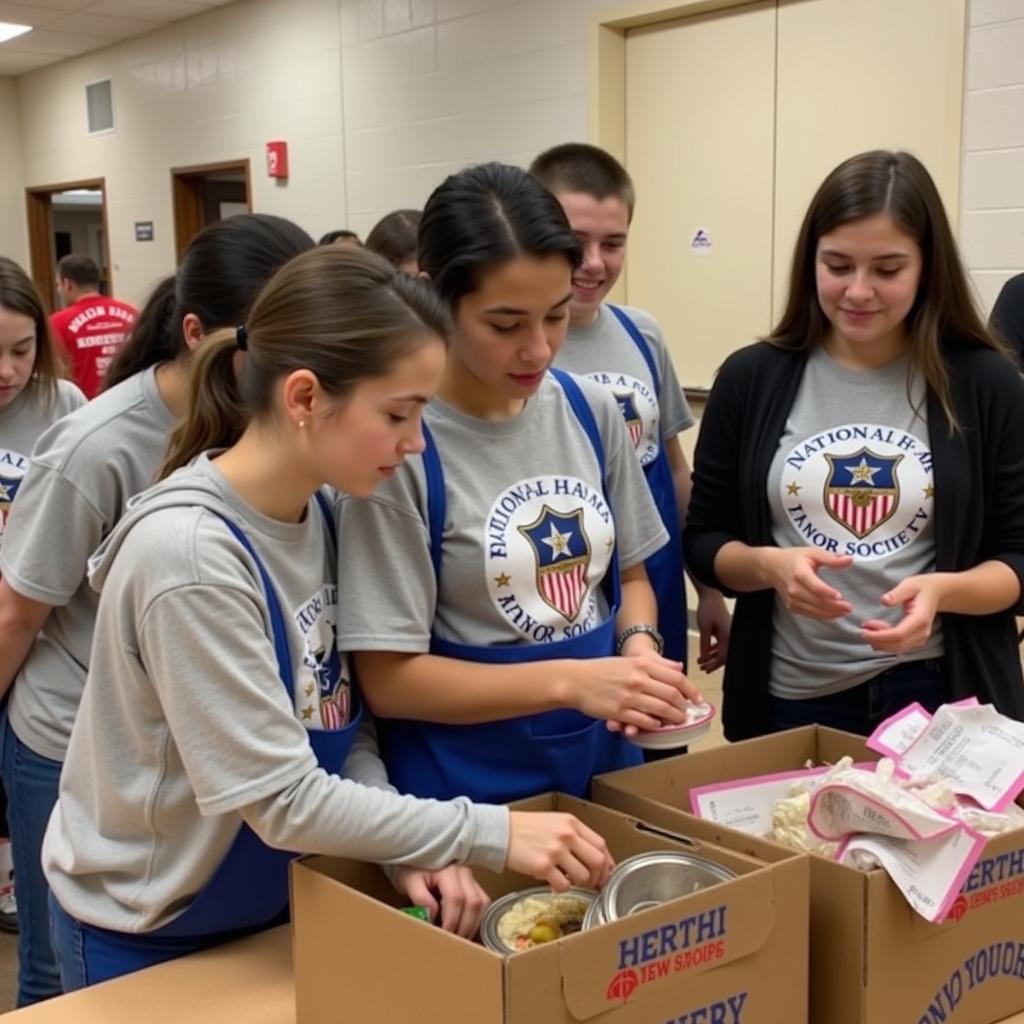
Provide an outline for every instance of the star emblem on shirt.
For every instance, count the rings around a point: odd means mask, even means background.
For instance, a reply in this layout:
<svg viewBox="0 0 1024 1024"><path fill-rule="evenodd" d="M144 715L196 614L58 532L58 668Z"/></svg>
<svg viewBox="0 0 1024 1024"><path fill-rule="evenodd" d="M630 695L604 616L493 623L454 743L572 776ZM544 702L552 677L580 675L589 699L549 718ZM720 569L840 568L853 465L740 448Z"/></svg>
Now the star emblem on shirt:
<svg viewBox="0 0 1024 1024"><path fill-rule="evenodd" d="M504 572L493 578L498 588L510 586L510 576Z"/></svg>
<svg viewBox="0 0 1024 1024"><path fill-rule="evenodd" d="M801 489L801 485L794 483L787 484L787 491L788 495L798 495Z"/></svg>
<svg viewBox="0 0 1024 1024"><path fill-rule="evenodd" d="M866 458L862 456L860 464L847 471L851 473L851 483L866 483L873 486L873 479L874 475L881 471L881 467L875 467L871 466L866 462Z"/></svg>
<svg viewBox="0 0 1024 1024"><path fill-rule="evenodd" d="M10 492L10 487L0 481L0 500L5 501L11 501Z"/></svg>
<svg viewBox="0 0 1024 1024"><path fill-rule="evenodd" d="M928 484L924 489L924 494L925 498L933 498L934 496L935 489L934 485Z"/></svg>
<svg viewBox="0 0 1024 1024"><path fill-rule="evenodd" d="M302 716L303 720L311 720L314 709L312 705L308 705L302 709Z"/></svg>
<svg viewBox="0 0 1024 1024"><path fill-rule="evenodd" d="M559 532L553 522L551 525L551 532L547 538L542 538L543 542L551 548L553 559L569 556L569 543L573 535L572 530L565 533Z"/></svg>
<svg viewBox="0 0 1024 1024"><path fill-rule="evenodd" d="M308 697L312 695L314 691L315 687L315 683L310 682L305 688L305 695Z"/></svg>

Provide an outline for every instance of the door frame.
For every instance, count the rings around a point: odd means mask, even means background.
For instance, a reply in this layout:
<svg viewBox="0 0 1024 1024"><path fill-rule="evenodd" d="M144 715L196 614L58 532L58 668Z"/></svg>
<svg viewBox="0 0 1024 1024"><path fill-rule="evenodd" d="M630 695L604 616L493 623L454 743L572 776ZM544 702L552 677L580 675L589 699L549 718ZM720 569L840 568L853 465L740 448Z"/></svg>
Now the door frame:
<svg viewBox="0 0 1024 1024"><path fill-rule="evenodd" d="M56 310L55 292L56 252L53 236L53 217L52 196L57 193L78 189L99 189L102 193L103 255L107 276L108 293L115 295L113 280L114 272L110 257L110 244L105 177L92 178L30 187L26 188L26 200L30 269L30 274L40 293L48 310L52 313Z"/></svg>
<svg viewBox="0 0 1024 1024"><path fill-rule="evenodd" d="M229 172L242 174L245 180L247 209L252 213L252 194L251 163L249 158L238 159L175 168L171 168L172 201L175 233L176 261L180 262L189 243L206 223L202 185L203 180L213 174Z"/></svg>

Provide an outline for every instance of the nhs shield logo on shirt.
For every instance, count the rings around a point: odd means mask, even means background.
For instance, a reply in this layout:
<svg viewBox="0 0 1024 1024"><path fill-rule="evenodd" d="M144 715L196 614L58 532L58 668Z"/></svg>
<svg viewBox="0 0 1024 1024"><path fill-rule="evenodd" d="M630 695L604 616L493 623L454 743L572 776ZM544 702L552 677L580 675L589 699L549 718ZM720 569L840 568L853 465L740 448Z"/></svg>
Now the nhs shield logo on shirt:
<svg viewBox="0 0 1024 1024"><path fill-rule="evenodd" d="M336 614L337 606L337 587L329 585L308 598L294 613L295 621L303 636L302 669L298 674L295 698L301 718L307 728L320 728L330 731L340 730L347 725L350 717L350 689L337 642Z"/></svg>
<svg viewBox="0 0 1024 1024"><path fill-rule="evenodd" d="M858 538L865 537L891 518L897 508L899 500L898 466L903 461L904 455L886 456L879 455L864 447L854 454L842 456L825 454L831 472L825 483L825 495L828 510L835 520L846 527Z"/></svg>
<svg viewBox="0 0 1024 1024"><path fill-rule="evenodd" d="M635 396L631 393L625 394L616 392L615 397L626 424L631 441L635 449L639 447L643 434L644 427L642 419L638 410Z"/></svg>
<svg viewBox="0 0 1024 1024"><path fill-rule="evenodd" d="M604 604L597 592L609 567L615 540L614 520L601 490L574 476L548 475L518 480L496 496L484 524L484 553L488 592L496 609L509 627L509 639L533 643L550 643L586 633L600 624Z"/></svg>
<svg viewBox="0 0 1024 1024"><path fill-rule="evenodd" d="M538 519L528 526L518 528L532 545L537 562L538 589L544 600L570 622L576 620L587 586L587 576L590 560L590 543L584 528L582 508L568 515L557 513L545 505Z"/></svg>
<svg viewBox="0 0 1024 1024"><path fill-rule="evenodd" d="M28 459L19 453L5 449L0 448L0 538L2 538L9 516L11 507L28 467Z"/></svg>
<svg viewBox="0 0 1024 1024"><path fill-rule="evenodd" d="M625 420L631 441L642 466L646 466L658 456L660 449L660 406L657 397L650 384L629 374L609 371L599 371L587 374L588 379L602 385L613 395Z"/></svg>
<svg viewBox="0 0 1024 1024"><path fill-rule="evenodd" d="M878 424L852 423L832 427L798 441L785 456L779 494L782 510L792 529L792 546L812 546L838 555L851 555L860 562L886 558L910 546L930 530L934 503L932 455L926 439L910 432Z"/></svg>

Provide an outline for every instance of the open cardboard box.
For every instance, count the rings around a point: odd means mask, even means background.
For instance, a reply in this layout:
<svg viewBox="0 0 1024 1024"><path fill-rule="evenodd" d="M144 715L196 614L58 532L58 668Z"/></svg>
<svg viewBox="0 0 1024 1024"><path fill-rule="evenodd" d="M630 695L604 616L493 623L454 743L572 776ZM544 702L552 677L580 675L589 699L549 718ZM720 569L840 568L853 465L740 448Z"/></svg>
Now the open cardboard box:
<svg viewBox="0 0 1024 1024"><path fill-rule="evenodd" d="M516 809L569 811L604 836L616 860L652 850L687 850L731 867L740 877L599 928L506 958L396 911L402 902L375 866L339 859L307 856L292 868L292 912L298 1024L410 1024L417 1021L443 1021L447 1024L708 1024L801 1024L806 1021L807 963L808 857L760 843L769 854L762 861L741 843L725 848L707 841L710 831L698 821L686 839L632 817L558 793L515 804ZM492 898L537 884L520 875L479 871L477 876Z"/></svg>
<svg viewBox="0 0 1024 1024"><path fill-rule="evenodd" d="M934 926L915 913L883 871L862 872L816 855L811 857L810 1018L813 1024L989 1024L1024 1008L1024 829L991 839L946 922ZM857 761L879 760L860 737L816 725L690 754L595 778L591 798L672 831L687 833L696 829L689 811L691 787L802 768L806 762L834 763L847 754ZM776 845L707 821L699 834L722 845L763 855L763 845Z"/></svg>

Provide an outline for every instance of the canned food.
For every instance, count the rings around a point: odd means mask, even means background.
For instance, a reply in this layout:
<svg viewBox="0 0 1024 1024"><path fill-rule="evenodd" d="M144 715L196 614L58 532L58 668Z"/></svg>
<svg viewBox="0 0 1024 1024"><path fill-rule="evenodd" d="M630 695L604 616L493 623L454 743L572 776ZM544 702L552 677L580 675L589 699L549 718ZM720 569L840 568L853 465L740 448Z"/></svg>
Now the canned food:
<svg viewBox="0 0 1024 1024"><path fill-rule="evenodd" d="M544 886L508 894L492 903L485 914L480 930L481 938L485 946L493 951L506 955L526 950L558 939L582 930L587 911L597 901L598 895L594 890L574 888L559 894Z"/></svg>
<svg viewBox="0 0 1024 1024"><path fill-rule="evenodd" d="M728 868L702 857L687 853L663 851L634 856L624 861L615 869L601 895L599 920L595 911L592 924L614 921L735 878L737 874Z"/></svg>

